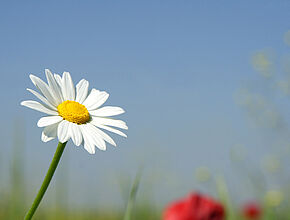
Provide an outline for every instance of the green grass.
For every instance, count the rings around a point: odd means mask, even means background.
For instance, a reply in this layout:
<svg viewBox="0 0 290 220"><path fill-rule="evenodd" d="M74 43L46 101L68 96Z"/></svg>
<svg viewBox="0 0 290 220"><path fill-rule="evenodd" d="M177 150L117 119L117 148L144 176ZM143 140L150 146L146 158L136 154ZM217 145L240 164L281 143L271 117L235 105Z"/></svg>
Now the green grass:
<svg viewBox="0 0 290 220"><path fill-rule="evenodd" d="M81 206L77 209L68 207L67 194L67 190L61 190L65 188L65 176L60 177L56 176L61 181L57 181L56 188L57 198L55 203L41 205L35 214L34 219L47 220L89 220L93 219L110 220L148 220L161 219L162 210L155 207L150 200L138 196L138 190L142 185L141 170L138 171L132 184L127 180L125 180L122 187L126 190L120 190L120 193L124 199L126 205L123 210L85 209ZM35 195L29 195L29 200L25 191L27 182L23 175L23 168L25 163L23 155L23 143L21 133L23 128L16 128L12 153L10 175L10 188L5 190L0 191L0 219L11 220L23 219L25 214L30 206L30 204ZM217 197L224 205L227 213L227 220L242 220L240 213L240 207L235 206L234 200L230 195L226 181L222 176L218 176L215 180ZM283 190L283 202L276 207L270 205L265 202L263 212L263 220L290 220L290 185ZM258 186L260 181L256 178L251 178ZM264 201L262 197L258 201ZM180 195L178 199L184 195Z"/></svg>

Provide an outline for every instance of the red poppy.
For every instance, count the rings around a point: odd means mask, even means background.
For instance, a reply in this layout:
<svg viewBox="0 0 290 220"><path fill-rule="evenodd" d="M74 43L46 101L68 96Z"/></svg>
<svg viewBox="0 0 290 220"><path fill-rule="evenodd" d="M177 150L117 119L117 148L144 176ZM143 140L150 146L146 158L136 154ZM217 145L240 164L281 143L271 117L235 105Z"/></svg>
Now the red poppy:
<svg viewBox="0 0 290 220"><path fill-rule="evenodd" d="M250 202L246 204L245 204L242 211L243 215L246 219L256 220L260 219L262 212L261 208L259 204L255 202Z"/></svg>
<svg viewBox="0 0 290 220"><path fill-rule="evenodd" d="M163 216L163 220L224 220L225 216L225 212L223 206L218 202L209 197L196 193L192 193L187 197L171 204L165 209Z"/></svg>

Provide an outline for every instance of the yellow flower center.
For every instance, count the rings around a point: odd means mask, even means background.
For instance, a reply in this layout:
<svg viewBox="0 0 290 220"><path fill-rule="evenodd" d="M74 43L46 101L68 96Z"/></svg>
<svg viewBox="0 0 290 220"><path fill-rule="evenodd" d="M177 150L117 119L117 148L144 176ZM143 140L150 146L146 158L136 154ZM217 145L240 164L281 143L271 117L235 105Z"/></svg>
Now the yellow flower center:
<svg viewBox="0 0 290 220"><path fill-rule="evenodd" d="M88 111L85 106L77 102L67 100L69 101L65 101L58 105L57 109L60 116L64 118L65 120L78 124L83 124L89 121L90 120L90 116Z"/></svg>

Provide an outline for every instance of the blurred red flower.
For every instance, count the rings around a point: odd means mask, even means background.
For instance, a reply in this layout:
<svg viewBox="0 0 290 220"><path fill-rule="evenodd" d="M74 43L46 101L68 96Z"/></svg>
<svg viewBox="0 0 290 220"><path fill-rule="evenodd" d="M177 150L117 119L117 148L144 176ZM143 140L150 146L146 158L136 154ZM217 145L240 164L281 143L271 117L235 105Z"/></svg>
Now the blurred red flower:
<svg viewBox="0 0 290 220"><path fill-rule="evenodd" d="M245 204L242 211L243 215L246 219L256 220L260 219L262 212L261 208L259 204L255 202L250 202Z"/></svg>
<svg viewBox="0 0 290 220"><path fill-rule="evenodd" d="M198 193L191 193L185 198L178 201L174 202L168 206L165 210L163 214L163 220L224 220L225 216L225 212L223 206L218 202L207 196L202 195Z"/></svg>

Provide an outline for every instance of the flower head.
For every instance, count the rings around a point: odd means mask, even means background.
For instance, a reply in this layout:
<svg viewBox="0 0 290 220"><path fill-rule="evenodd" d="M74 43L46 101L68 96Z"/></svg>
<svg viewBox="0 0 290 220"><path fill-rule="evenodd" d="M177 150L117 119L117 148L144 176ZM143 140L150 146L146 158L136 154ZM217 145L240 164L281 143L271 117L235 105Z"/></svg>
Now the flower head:
<svg viewBox="0 0 290 220"><path fill-rule="evenodd" d="M37 97L42 103L30 100L21 102L22 105L47 114L50 116L40 118L37 124L40 127L44 127L41 137L42 141L46 142L58 137L59 141L63 143L67 141L71 138L75 145L80 147L81 143L90 154L95 154L95 146L102 150L106 150L106 145L105 141L115 146L117 145L112 138L100 129L103 129L120 135L125 137L127 135L115 128L128 129L127 124L123 121L110 118L110 117L124 113L123 108L110 106L100 107L105 103L109 96L107 92L94 89L89 91L89 82L84 79L81 80L75 87L69 72L64 72L62 76L56 74L52 74L47 68L45 72L48 84L46 83L39 78L33 75L30 75L30 79L39 91L39 92L30 89L26 89Z"/></svg>
<svg viewBox="0 0 290 220"><path fill-rule="evenodd" d="M223 220L225 217L225 212L223 206L218 202L209 197L196 193L192 193L187 197L175 202L169 205L166 209L163 216L163 220Z"/></svg>
<svg viewBox="0 0 290 220"><path fill-rule="evenodd" d="M248 202L250 203L246 203L243 208L242 211L243 216L247 219L256 220L260 219L262 212L261 208L259 204L255 202Z"/></svg>

